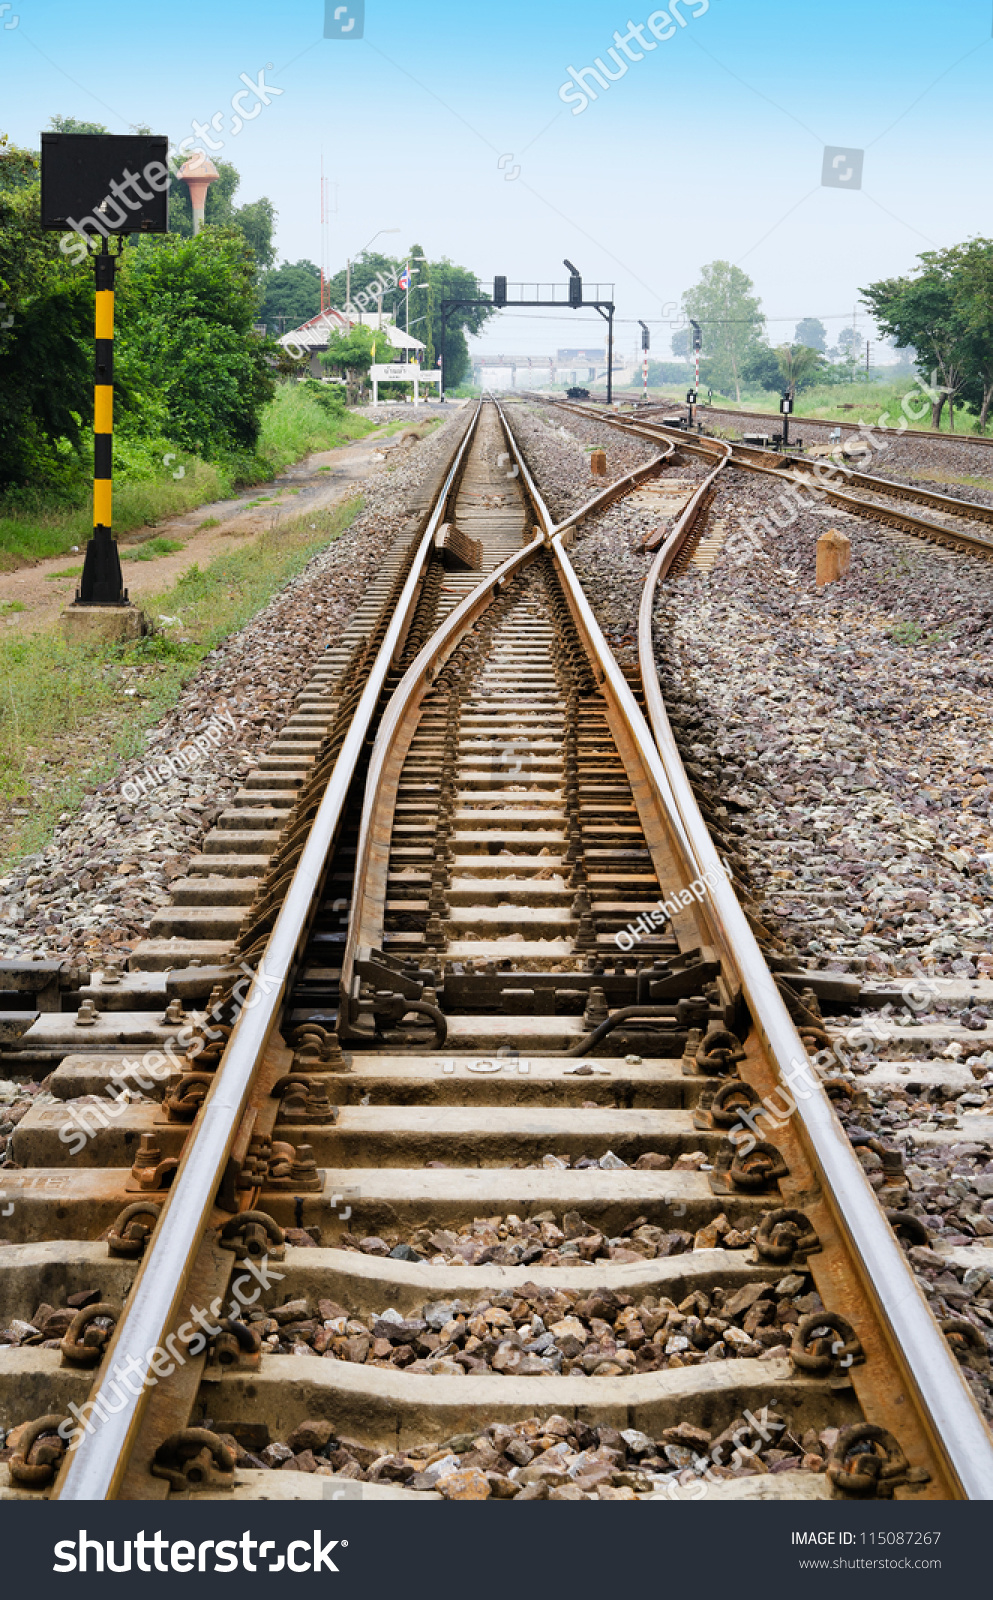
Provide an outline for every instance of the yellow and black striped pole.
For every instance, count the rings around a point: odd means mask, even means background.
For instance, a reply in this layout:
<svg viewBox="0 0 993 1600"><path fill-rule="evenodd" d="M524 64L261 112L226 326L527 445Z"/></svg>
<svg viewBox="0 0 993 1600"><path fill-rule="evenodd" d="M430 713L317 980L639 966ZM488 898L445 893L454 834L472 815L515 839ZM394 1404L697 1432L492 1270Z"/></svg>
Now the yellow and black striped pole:
<svg viewBox="0 0 993 1600"><path fill-rule="evenodd" d="M122 605L127 603L117 545L112 533L113 354L114 344L114 285L116 262L104 238L102 251L95 256L96 289L95 304L94 471L93 504L93 535L87 546L77 603Z"/></svg>

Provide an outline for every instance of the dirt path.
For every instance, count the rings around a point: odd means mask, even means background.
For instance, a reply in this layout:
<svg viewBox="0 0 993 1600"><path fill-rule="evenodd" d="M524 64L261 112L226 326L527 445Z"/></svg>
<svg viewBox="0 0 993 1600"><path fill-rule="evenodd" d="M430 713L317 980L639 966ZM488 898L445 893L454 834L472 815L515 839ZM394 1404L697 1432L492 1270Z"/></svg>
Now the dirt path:
<svg viewBox="0 0 993 1600"><path fill-rule="evenodd" d="M380 439L375 434L344 446L311 454L272 481L233 498L204 505L141 530L121 543L122 567L130 599L135 602L169 588L194 562L202 567L280 522L316 511L349 497L354 482L368 476L397 444L396 438ZM32 634L55 623L65 606L74 599L77 577L55 578L50 575L82 564L82 550L77 554L64 554L0 576L0 602L18 601L26 608L0 617L0 627ZM127 560L128 552L156 537L182 540L183 550L146 561ZM213 518L218 525L205 530L200 525Z"/></svg>

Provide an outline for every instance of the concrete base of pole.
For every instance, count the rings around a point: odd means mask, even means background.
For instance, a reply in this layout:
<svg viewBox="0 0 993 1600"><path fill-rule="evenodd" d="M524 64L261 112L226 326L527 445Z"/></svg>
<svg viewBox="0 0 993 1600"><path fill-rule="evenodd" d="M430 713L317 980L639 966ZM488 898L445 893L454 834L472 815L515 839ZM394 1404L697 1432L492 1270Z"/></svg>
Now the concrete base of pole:
<svg viewBox="0 0 993 1600"><path fill-rule="evenodd" d="M60 625L68 643L96 646L140 638L151 631L148 619L143 611L131 604L122 605L74 603L61 612Z"/></svg>

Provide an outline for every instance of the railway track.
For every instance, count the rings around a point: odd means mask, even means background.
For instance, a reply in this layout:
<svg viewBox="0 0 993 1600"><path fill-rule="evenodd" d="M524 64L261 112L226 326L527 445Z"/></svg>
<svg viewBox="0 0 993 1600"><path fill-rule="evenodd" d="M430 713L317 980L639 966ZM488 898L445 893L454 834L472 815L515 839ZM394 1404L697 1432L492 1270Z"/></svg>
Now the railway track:
<svg viewBox="0 0 993 1600"><path fill-rule="evenodd" d="M500 408L487 401L470 416L451 463L342 639L130 965L74 991L76 1010L43 1015L7 1059L8 1072L53 1065L52 1096L21 1119L4 1185L3 1305L31 1331L0 1359L2 1420L13 1432L3 1494L77 1500L183 1495L504 1498L991 1497L993 1447L952 1351L957 1330L938 1328L911 1275L899 1237L920 1242L895 1165L887 1165L888 1222L806 1057L826 1036L814 989L769 970L713 846L672 739L654 665L652 596L690 537L709 485L702 482L652 563L641 616L640 672L617 668L567 556L571 527L625 488L615 484L556 530ZM628 480L650 477L677 442L653 429L660 455ZM100 1118L93 1108L111 1086L128 1091ZM679 438L678 447L721 455L713 441Z"/></svg>
<svg viewBox="0 0 993 1600"><path fill-rule="evenodd" d="M895 438L909 437L913 439L932 439L943 443L973 445L983 448L993 447L993 438L976 434L952 433L915 427L911 430L883 425L874 425L872 431ZM708 416L726 416L745 419L747 423L759 422L773 424L778 431L782 425L781 413L746 412L727 407L708 405L699 407ZM793 416L794 423L804 427L830 431L837 428L844 433L864 433L864 423ZM643 415L647 411L672 413L680 408L678 402L663 402L640 408Z"/></svg>
<svg viewBox="0 0 993 1600"><path fill-rule="evenodd" d="M703 434L694 435L647 420L641 411L637 421L614 417L611 424L642 438L679 442L679 449L711 459L719 469L726 463L780 480L788 493L810 492L851 515L868 517L926 540L985 559L993 558L993 507L934 492L871 474L857 472L836 462L814 464L773 450L712 439ZM551 403L579 414L605 421L602 411L566 402ZM910 509L911 505L927 509L929 516Z"/></svg>

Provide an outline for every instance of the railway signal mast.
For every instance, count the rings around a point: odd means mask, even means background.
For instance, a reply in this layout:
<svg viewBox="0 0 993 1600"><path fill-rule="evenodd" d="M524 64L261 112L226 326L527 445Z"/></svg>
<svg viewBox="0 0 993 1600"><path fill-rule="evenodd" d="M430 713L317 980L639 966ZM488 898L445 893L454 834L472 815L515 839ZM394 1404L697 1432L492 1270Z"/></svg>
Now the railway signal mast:
<svg viewBox="0 0 993 1600"><path fill-rule="evenodd" d="M592 297L584 294L583 280L579 270L566 258L563 264L568 268L570 276L564 300L561 283L514 284L509 287L519 293L509 293L507 276L501 274L494 277L492 295L478 295L471 297L447 297L440 300L442 336L444 342L448 318L455 309L482 306L499 308L516 307L547 308L557 306L567 306L572 309L592 307L608 324L606 404L612 405L614 285L595 284Z"/></svg>
<svg viewBox="0 0 993 1600"><path fill-rule="evenodd" d="M166 136L81 134L42 133L41 216L42 227L78 237L66 254L92 254L96 278L95 321L93 533L87 544L79 590L65 617L79 618L83 608L118 608L135 618L124 584L117 543L112 534L114 287L117 262L127 233L166 233L170 177ZM109 240L114 234L120 240L115 254L110 251ZM195 217L197 196L190 185ZM91 253L91 243L99 241L99 251ZM198 179L205 189L209 173ZM123 622L122 633L130 628L131 620Z"/></svg>
<svg viewBox="0 0 993 1600"><path fill-rule="evenodd" d="M702 331L698 321L690 319L693 330L692 344L695 362L695 371L694 386L692 390L687 396L687 402L689 410L689 426L692 427L694 420L694 408L698 400L699 386L699 373L700 353L702 345Z"/></svg>
<svg viewBox="0 0 993 1600"><path fill-rule="evenodd" d="M641 341L643 356L643 397L646 404L648 399L648 353L650 346L650 334L647 324L639 318L639 323L642 330Z"/></svg>

